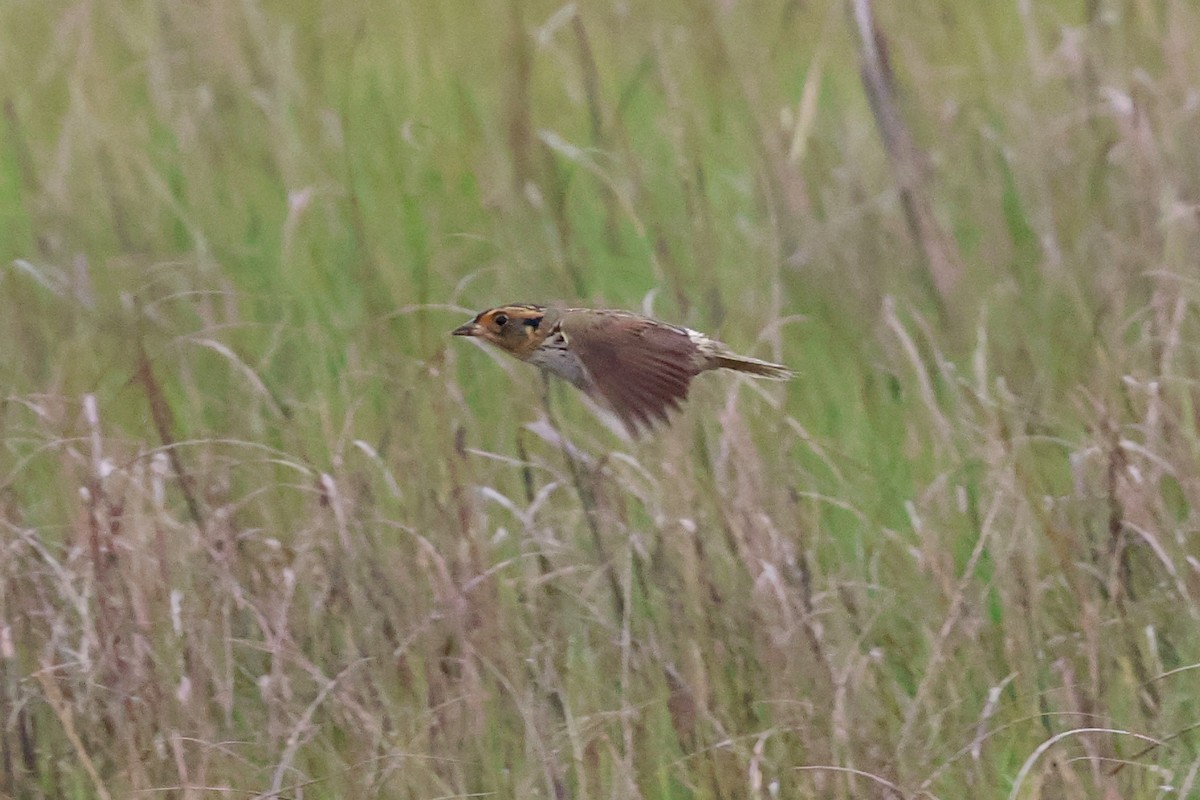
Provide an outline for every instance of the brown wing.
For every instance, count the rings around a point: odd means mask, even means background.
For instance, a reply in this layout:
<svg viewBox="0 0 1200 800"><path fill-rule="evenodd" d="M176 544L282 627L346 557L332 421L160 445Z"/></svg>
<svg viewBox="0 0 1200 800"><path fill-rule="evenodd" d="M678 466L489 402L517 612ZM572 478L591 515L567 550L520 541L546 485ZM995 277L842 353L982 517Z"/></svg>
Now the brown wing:
<svg viewBox="0 0 1200 800"><path fill-rule="evenodd" d="M588 390L615 411L633 435L668 419L668 414L686 398L690 382L696 373L694 359L697 348L685 331L632 315L597 315L581 320L563 320L563 332L567 335L570 349L582 362L591 380Z"/></svg>

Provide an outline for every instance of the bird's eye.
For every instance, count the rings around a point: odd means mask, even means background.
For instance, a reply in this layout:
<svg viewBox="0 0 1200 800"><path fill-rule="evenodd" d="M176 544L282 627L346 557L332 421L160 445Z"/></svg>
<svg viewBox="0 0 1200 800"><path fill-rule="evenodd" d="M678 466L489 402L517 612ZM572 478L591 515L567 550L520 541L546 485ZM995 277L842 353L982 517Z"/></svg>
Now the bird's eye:
<svg viewBox="0 0 1200 800"><path fill-rule="evenodd" d="M497 315L493 318L494 322L497 326L502 327L506 325L509 319L507 315L502 313Z"/></svg>

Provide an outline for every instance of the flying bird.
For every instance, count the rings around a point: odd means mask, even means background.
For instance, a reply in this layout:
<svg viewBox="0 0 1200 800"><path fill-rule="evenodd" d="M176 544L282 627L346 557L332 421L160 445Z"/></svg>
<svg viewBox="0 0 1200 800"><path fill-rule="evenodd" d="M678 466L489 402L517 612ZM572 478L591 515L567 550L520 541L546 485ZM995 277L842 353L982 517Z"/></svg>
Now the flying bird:
<svg viewBox="0 0 1200 800"><path fill-rule="evenodd" d="M451 335L475 337L569 382L605 407L611 409L634 437L668 419L668 414L685 400L693 377L708 370L728 369L767 379L788 380L796 375L789 367L738 354L706 334L627 311L574 308L558 308L528 304L513 304L487 309L453 331Z"/></svg>

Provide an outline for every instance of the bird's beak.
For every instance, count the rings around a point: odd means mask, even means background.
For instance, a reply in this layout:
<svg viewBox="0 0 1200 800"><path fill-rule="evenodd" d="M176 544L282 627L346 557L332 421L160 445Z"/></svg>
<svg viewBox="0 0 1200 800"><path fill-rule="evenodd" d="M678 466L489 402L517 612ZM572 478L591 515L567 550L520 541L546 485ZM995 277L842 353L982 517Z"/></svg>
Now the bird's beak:
<svg viewBox="0 0 1200 800"><path fill-rule="evenodd" d="M451 332L451 335L456 336L476 336L479 331L478 325L473 321L472 321L458 327Z"/></svg>

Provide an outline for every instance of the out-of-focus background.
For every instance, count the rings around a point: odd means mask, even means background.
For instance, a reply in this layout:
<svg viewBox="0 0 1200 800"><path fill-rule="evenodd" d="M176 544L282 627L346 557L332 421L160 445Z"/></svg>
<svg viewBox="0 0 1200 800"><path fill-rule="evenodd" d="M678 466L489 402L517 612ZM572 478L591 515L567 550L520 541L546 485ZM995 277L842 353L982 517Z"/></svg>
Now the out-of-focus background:
<svg viewBox="0 0 1200 800"><path fill-rule="evenodd" d="M1197 355L1200 243L1200 9L1192 2L733 2L279 2L6 2L0 16L0 798L270 797L303 798L1185 797L1200 792L1200 580ZM706 374L672 426L639 443L614 437L569 388L545 391L535 370L446 335L481 307L513 302L556 301L645 310L800 371L787 386Z"/></svg>

